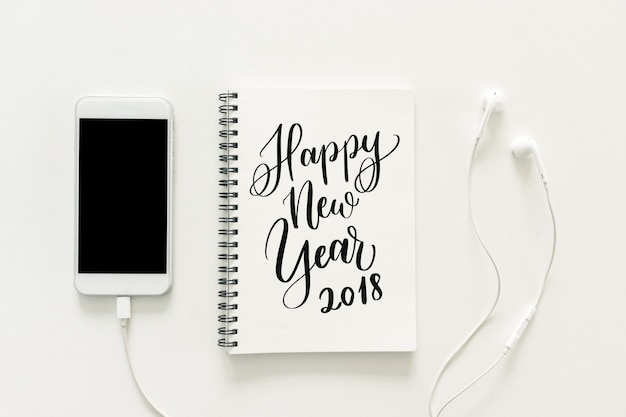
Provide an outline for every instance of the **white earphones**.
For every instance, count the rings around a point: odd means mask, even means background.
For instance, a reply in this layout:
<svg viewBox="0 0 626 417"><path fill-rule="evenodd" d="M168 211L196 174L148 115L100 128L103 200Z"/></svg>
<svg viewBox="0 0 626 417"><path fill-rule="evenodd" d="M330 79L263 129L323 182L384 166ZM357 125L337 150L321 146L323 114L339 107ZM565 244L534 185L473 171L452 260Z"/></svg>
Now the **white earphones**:
<svg viewBox="0 0 626 417"><path fill-rule="evenodd" d="M547 185L547 176L538 147L534 139L528 136L524 136L514 140L512 143L512 150L515 157L523 159L531 157L533 158L539 174L544 185Z"/></svg>
<svg viewBox="0 0 626 417"><path fill-rule="evenodd" d="M505 96L501 91L497 90L490 90L485 93L483 97L482 104L484 111L482 118L480 122L479 128L475 138L477 143L479 141L483 134L487 124L490 117L493 112L499 112L503 110L505 101Z"/></svg>
<svg viewBox="0 0 626 417"><path fill-rule="evenodd" d="M517 343L533 317L541 300L554 258L556 245L556 224L547 186L547 177L539 150L535 141L530 137L526 136L516 139L512 144L513 155L518 158L533 158L544 186L548 206L552 222L553 230L552 253L539 292L534 302L526 311L522 321L518 325L505 343L502 351L492 364L445 402L435 414L433 407L434 396L442 377L452 362L468 345L473 338L483 327L493 312L500 298L501 280L500 273L493 257L484 242L480 234L474 217L472 208L471 175L479 142L492 113L503 110L505 97L499 90L491 90L484 94L482 102L484 111L475 140L474 148L470 161L468 176L468 199L470 215L474 229L479 241L491 262L494 269L496 281L496 294L489 310L466 338L446 360L436 377L430 393L428 406L430 417L440 417L441 413L456 399L480 380L494 368Z"/></svg>

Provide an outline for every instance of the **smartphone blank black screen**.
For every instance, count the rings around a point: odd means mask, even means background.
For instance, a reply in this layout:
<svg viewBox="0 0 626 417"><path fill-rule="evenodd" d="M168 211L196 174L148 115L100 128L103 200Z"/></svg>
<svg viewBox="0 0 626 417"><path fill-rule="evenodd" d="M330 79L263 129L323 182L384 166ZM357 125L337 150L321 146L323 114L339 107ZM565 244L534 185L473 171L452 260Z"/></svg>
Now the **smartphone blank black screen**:
<svg viewBox="0 0 626 417"><path fill-rule="evenodd" d="M167 269L168 151L167 120L141 119L79 119L78 202L78 273L165 273Z"/></svg>

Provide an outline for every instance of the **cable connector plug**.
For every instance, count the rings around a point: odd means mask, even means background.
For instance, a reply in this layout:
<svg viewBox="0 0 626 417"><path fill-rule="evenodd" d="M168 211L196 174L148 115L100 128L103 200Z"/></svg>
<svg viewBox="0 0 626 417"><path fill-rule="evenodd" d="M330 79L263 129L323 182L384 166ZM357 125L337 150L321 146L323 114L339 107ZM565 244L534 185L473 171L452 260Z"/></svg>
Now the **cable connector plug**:
<svg viewBox="0 0 626 417"><path fill-rule="evenodd" d="M128 320L131 316L131 305L130 296L117 296L117 318L123 320Z"/></svg>

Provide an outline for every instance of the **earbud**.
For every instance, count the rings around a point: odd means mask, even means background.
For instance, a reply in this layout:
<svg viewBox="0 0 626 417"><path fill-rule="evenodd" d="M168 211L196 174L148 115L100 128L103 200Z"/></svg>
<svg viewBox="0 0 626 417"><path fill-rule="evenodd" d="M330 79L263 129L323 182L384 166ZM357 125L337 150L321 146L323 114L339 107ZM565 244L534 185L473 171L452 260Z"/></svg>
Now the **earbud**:
<svg viewBox="0 0 626 417"><path fill-rule="evenodd" d="M489 119L492 113L502 111L504 107L505 97L501 91L497 90L489 90L484 94L482 102L483 107L484 111L479 127L478 132L476 136L476 143L480 140Z"/></svg>
<svg viewBox="0 0 626 417"><path fill-rule="evenodd" d="M524 158L528 158L532 156L542 181L546 186L548 181L544 166L538 147L534 139L528 136L523 136L513 141L512 146L512 150L515 157L523 159Z"/></svg>

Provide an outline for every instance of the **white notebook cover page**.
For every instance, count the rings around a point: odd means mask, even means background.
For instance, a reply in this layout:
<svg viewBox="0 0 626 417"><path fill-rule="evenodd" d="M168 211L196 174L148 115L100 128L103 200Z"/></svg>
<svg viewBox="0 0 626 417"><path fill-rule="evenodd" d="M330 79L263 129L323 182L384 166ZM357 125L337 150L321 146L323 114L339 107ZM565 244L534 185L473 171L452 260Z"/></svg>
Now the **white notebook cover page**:
<svg viewBox="0 0 626 417"><path fill-rule="evenodd" d="M237 193L238 259L230 265L237 266L237 324L236 347L228 349L230 353L398 351L414 351L416 344L414 122L414 94L407 90L309 90L243 89L231 103L238 105L236 130L238 179Z"/></svg>

